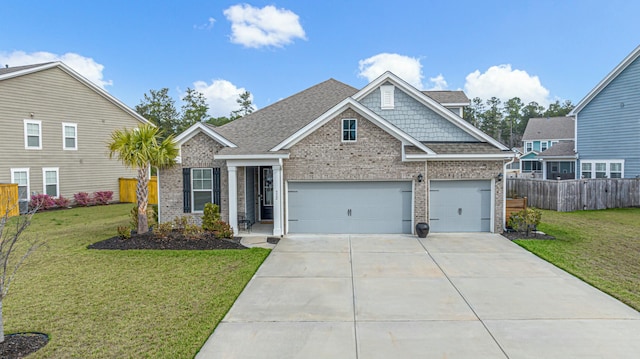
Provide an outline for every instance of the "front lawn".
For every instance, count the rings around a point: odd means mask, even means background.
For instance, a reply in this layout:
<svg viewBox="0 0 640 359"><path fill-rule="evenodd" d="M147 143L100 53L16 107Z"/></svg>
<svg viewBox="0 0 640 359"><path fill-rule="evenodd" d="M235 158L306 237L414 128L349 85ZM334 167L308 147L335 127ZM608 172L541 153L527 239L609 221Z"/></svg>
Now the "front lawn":
<svg viewBox="0 0 640 359"><path fill-rule="evenodd" d="M594 211L583 211L563 213L543 210L541 230L556 237L556 240L520 240L514 241L528 250L617 298L640 311L640 209L614 209Z"/></svg>
<svg viewBox="0 0 640 359"><path fill-rule="evenodd" d="M87 250L86 245L114 236L118 225L126 225L131 204L123 204L37 213L29 230L30 234L47 237L48 246L32 254L19 272L4 303L5 333L35 331L50 334L50 342L30 358L192 358L210 335L270 251L264 249L184 251L174 250Z"/></svg>

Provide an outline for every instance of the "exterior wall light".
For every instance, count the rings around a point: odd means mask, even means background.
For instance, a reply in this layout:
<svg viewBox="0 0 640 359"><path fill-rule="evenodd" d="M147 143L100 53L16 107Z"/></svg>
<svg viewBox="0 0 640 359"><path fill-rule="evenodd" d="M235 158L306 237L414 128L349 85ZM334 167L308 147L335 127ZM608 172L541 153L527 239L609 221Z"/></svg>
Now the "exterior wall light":
<svg viewBox="0 0 640 359"><path fill-rule="evenodd" d="M419 183L423 181L423 177L424 178L422 174L418 174L417 179L417 180Z"/></svg>

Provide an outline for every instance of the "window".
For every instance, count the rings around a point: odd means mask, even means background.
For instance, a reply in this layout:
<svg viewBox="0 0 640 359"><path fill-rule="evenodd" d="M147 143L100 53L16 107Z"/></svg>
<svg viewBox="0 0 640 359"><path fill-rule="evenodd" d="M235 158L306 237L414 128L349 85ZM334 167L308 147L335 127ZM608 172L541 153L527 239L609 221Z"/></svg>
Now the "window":
<svg viewBox="0 0 640 359"><path fill-rule="evenodd" d="M394 107L394 86L392 85L384 85L380 87L381 91L381 109L393 109Z"/></svg>
<svg viewBox="0 0 640 359"><path fill-rule="evenodd" d="M41 128L41 121L37 120L24 120L24 127L25 149L42 149Z"/></svg>
<svg viewBox="0 0 640 359"><path fill-rule="evenodd" d="M194 168L192 171L192 210L194 212L203 212L205 203L213 203L213 176L211 168Z"/></svg>
<svg viewBox="0 0 640 359"><path fill-rule="evenodd" d="M28 204L30 199L29 192L30 194L29 181L29 168L16 168L11 170L11 183L18 183L18 192L19 208L21 213L24 213L28 211Z"/></svg>
<svg viewBox="0 0 640 359"><path fill-rule="evenodd" d="M355 119L343 119L342 122L342 141L345 142L355 142L357 137L356 132L357 134L357 120Z"/></svg>
<svg viewBox="0 0 640 359"><path fill-rule="evenodd" d="M533 149L533 143L531 142L525 142L525 153L531 152Z"/></svg>
<svg viewBox="0 0 640 359"><path fill-rule="evenodd" d="M541 171L542 169L542 163L536 160L530 161L522 160L522 171L525 172L530 172Z"/></svg>
<svg viewBox="0 0 640 359"><path fill-rule="evenodd" d="M598 160L596 161L581 161L581 174L582 178L624 178L624 160Z"/></svg>
<svg viewBox="0 0 640 359"><path fill-rule="evenodd" d="M545 151L547 149L548 143L547 141L543 141L542 143L541 141L541 151Z"/></svg>
<svg viewBox="0 0 640 359"><path fill-rule="evenodd" d="M59 196L59 183L58 168L43 168L43 193L56 198Z"/></svg>
<svg viewBox="0 0 640 359"><path fill-rule="evenodd" d="M595 178L606 178L606 163L595 163Z"/></svg>
<svg viewBox="0 0 640 359"><path fill-rule="evenodd" d="M63 150L77 150L77 124L71 123L62 123L63 135Z"/></svg>

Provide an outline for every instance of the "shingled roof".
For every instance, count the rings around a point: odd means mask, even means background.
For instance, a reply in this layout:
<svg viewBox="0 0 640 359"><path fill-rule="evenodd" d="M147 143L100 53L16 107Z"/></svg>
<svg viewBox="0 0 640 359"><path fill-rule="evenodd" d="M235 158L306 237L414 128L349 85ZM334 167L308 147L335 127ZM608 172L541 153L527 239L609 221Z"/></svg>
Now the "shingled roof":
<svg viewBox="0 0 640 359"><path fill-rule="evenodd" d="M544 151L538 154L538 157L542 157L546 158L551 157L569 157L574 158L576 157L575 146L575 142L572 140L568 141L560 141Z"/></svg>
<svg viewBox="0 0 640 359"><path fill-rule="evenodd" d="M359 90L334 79L330 79L244 117L231 122L214 130L238 146L237 148L225 148L219 153L227 155L266 153L284 139L289 137L328 110L345 99L355 94ZM246 125L250 122L250 126Z"/></svg>
<svg viewBox="0 0 640 359"><path fill-rule="evenodd" d="M11 73L29 69L38 67L52 63L53 62L45 62L47 63L42 63L29 65L10 67L4 67L0 68L0 75L3 75Z"/></svg>
<svg viewBox="0 0 640 359"><path fill-rule="evenodd" d="M426 95L439 103L443 104L469 104L470 100L463 91L421 91Z"/></svg>
<svg viewBox="0 0 640 359"><path fill-rule="evenodd" d="M575 138L575 122L573 117L551 117L549 118L531 118L528 123L522 138L523 141L540 140L551 140L555 139L560 140L570 140Z"/></svg>

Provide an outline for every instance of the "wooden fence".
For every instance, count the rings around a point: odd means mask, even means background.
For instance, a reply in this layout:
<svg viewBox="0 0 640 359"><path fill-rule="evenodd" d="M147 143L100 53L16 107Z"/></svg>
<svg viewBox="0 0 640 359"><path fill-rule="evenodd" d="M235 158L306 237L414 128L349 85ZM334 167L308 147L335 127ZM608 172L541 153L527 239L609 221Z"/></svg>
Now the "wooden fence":
<svg viewBox="0 0 640 359"><path fill-rule="evenodd" d="M137 201L136 189L137 183L137 179L133 178L119 178L119 190L120 196L119 201L125 203L136 203ZM155 176L151 176L148 186L148 204L158 204L157 177Z"/></svg>
<svg viewBox="0 0 640 359"><path fill-rule="evenodd" d="M528 206L544 209L548 209L563 212L582 210L589 210L613 208L640 207L640 179L590 179L568 180L548 180L513 178L508 178L507 183L507 195L514 193L521 197L528 197Z"/></svg>
<svg viewBox="0 0 640 359"><path fill-rule="evenodd" d="M18 194L18 184L0 184L0 216L4 216L8 209L9 210L8 217L19 215Z"/></svg>

